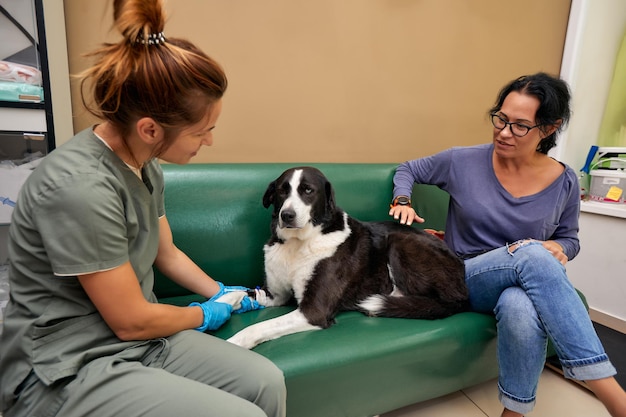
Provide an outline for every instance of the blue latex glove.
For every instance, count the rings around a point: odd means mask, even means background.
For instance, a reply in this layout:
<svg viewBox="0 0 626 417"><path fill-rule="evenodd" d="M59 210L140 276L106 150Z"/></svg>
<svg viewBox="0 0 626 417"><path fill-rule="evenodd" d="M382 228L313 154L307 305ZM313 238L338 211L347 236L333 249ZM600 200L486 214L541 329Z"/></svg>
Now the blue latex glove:
<svg viewBox="0 0 626 417"><path fill-rule="evenodd" d="M232 306L226 303L214 302L210 300L203 303L193 302L188 306L198 306L202 308L204 317L202 325L196 328L196 330L203 332L207 330L215 330L222 326L231 316L232 310Z"/></svg>
<svg viewBox="0 0 626 417"><path fill-rule="evenodd" d="M210 298L210 301L218 301L219 298L228 293L233 292L242 291L248 293L253 290L243 286L225 286L222 282L216 281L220 288L220 289L214 296ZM265 308L261 305L255 300L246 295L242 300L240 308L237 309L231 312L237 314L238 314L250 311Z"/></svg>
<svg viewBox="0 0 626 417"><path fill-rule="evenodd" d="M245 296L241 301L241 306L239 309L232 311L234 312L231 313L238 314L254 310L262 309L266 307L261 305L260 305L257 300L253 299L248 296Z"/></svg>
<svg viewBox="0 0 626 417"><path fill-rule="evenodd" d="M242 291L246 292L251 291L249 288L242 286L225 286L222 282L216 281L220 288L220 289L214 296L210 298L210 301L214 301L221 297L222 296L227 293L238 291Z"/></svg>

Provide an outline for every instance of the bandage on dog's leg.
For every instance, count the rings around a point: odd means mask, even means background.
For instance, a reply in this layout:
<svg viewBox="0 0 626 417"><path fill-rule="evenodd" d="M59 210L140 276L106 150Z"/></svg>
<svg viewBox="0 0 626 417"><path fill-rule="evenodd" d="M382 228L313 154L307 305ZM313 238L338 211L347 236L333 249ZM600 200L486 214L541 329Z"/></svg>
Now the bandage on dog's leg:
<svg viewBox="0 0 626 417"><path fill-rule="evenodd" d="M233 307L233 311L238 309L241 308L241 300L248 294L244 291L235 291L226 293L222 296L213 301L229 304Z"/></svg>

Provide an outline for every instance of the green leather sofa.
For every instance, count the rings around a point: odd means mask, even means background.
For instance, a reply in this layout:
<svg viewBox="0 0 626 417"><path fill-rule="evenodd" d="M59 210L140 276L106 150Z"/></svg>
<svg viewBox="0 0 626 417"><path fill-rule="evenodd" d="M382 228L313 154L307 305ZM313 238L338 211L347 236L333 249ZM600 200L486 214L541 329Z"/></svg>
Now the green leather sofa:
<svg viewBox="0 0 626 417"><path fill-rule="evenodd" d="M357 312L345 312L338 315L336 325L328 329L290 335L257 346L254 350L270 359L284 372L288 391L288 417L309 417L372 416L453 392L497 377L495 345L495 322L492 316L467 312L435 321L367 317ZM212 277L225 283L254 287L263 283L263 245L269 236L271 211L262 207L262 197L268 184L288 168L299 164L252 164L192 164L184 166L164 165L166 211L176 244ZM334 186L338 205L354 217L364 221L388 220L389 202L392 196L392 180L396 164L313 164L324 172ZM448 196L434 187L416 186L413 204L426 221L421 227L444 230ZM288 312L295 307L275 307L233 316L230 321L213 334L226 339L247 325ZM199 298L156 273L155 293L161 302L184 305Z"/></svg>

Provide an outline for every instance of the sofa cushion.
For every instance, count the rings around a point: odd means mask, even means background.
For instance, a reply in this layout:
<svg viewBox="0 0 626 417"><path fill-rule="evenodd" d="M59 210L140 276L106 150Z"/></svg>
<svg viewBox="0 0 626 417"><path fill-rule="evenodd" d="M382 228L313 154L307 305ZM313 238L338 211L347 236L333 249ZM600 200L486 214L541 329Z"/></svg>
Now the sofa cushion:
<svg viewBox="0 0 626 417"><path fill-rule="evenodd" d="M175 244L214 278L227 284L253 287L262 283L264 274L263 257L263 246L270 236L271 209L265 209L262 204L262 198L268 185L288 168L300 165L295 163L253 164L196 164L182 165L164 164L166 215L172 229ZM392 182L397 164L310 164L322 170L334 187L337 204L354 217L362 221L381 221L392 220L388 215L393 186ZM445 226L448 198L446 193L433 186L417 185L415 189L414 204L419 213L427 219L426 223L414 226L442 230ZM156 271L155 293L159 299L189 295L188 291L165 278Z"/></svg>
<svg viewBox="0 0 626 417"><path fill-rule="evenodd" d="M337 316L335 325L325 330L309 331L285 336L259 345L253 350L273 361L285 373L288 389L288 415L301 417L328 416L365 416L392 410L403 404L407 405L443 395L489 380L497 375L495 356L495 321L492 316L475 313L463 313L440 320L418 320L368 317L358 312L344 312ZM248 325L289 312L294 307L276 307L233 316L229 322L213 334L226 339Z"/></svg>

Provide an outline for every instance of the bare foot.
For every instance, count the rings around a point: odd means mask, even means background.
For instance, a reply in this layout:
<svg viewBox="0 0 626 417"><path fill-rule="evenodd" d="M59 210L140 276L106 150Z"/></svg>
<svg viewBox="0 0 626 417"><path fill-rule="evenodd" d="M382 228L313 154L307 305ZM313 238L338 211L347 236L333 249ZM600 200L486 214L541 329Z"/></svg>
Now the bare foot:
<svg viewBox="0 0 626 417"><path fill-rule="evenodd" d="M626 394L617 381L613 377L596 380L589 380L585 381L590 389L593 391L596 396L604 405L609 413L614 417L626 417Z"/></svg>

